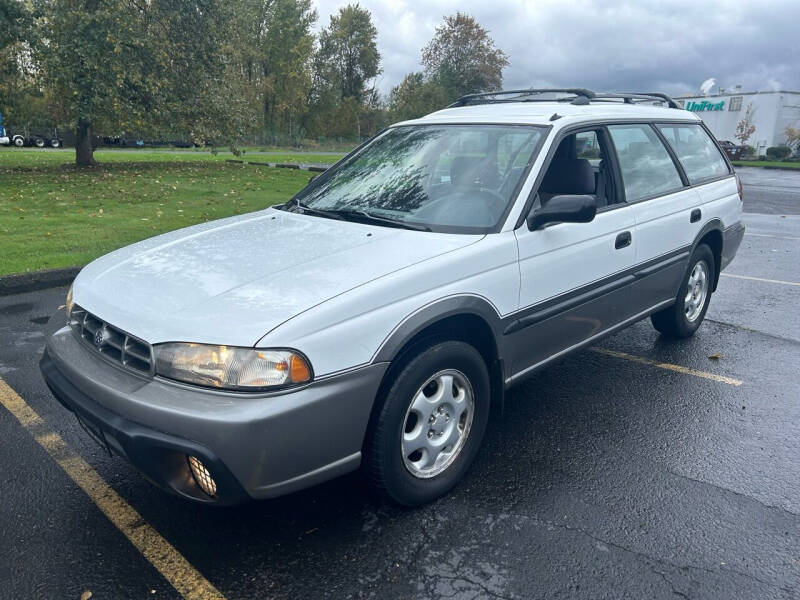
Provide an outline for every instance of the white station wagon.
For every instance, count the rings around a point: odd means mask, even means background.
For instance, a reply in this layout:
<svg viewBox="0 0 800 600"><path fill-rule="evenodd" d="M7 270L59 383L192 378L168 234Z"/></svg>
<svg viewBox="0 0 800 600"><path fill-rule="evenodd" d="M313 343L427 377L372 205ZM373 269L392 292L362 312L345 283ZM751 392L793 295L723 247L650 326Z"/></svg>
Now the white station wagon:
<svg viewBox="0 0 800 600"><path fill-rule="evenodd" d="M126 458L156 485L199 502L227 504L291 493L361 467L375 487L398 503L415 506L443 495L465 475L481 444L492 404L501 403L505 389L548 363L648 316L664 336L690 337L701 324L722 270L732 259L743 237L741 188L730 164L700 119L660 94L604 94L577 89L509 91L466 96L447 109L390 127L349 154L282 206L171 232L113 252L84 267L71 288L63 316L53 319L41 368L52 392L105 448Z"/></svg>

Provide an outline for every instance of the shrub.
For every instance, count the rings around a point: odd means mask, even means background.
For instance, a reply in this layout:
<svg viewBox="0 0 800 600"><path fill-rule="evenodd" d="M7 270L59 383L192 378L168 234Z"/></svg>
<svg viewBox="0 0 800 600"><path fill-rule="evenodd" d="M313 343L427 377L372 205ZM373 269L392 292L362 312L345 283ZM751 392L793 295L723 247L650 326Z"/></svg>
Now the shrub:
<svg viewBox="0 0 800 600"><path fill-rule="evenodd" d="M766 150L766 154L769 159L775 161L779 161L783 160L787 158L791 155L792 151L790 147L786 146L773 146L775 147L770 147Z"/></svg>
<svg viewBox="0 0 800 600"><path fill-rule="evenodd" d="M744 145L742 149L740 157L742 159L752 159L756 156L756 151L755 147L748 145Z"/></svg>

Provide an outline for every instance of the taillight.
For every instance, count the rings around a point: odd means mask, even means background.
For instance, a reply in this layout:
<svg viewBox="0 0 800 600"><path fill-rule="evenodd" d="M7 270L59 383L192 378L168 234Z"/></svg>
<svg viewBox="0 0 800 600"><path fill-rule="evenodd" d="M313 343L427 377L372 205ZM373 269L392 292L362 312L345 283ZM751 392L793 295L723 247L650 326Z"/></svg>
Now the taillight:
<svg viewBox="0 0 800 600"><path fill-rule="evenodd" d="M735 179L736 179L738 194L740 199L743 203L743 186L740 178L738 174L735 174Z"/></svg>

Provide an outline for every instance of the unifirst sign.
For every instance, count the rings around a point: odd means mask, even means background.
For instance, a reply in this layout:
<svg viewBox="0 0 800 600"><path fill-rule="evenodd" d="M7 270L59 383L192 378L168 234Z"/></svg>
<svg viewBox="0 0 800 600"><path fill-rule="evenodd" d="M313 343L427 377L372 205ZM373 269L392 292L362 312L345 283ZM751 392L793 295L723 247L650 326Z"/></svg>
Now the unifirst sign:
<svg viewBox="0 0 800 600"><path fill-rule="evenodd" d="M713 103L705 100L701 102L687 101L685 108L690 111L696 112L703 111L718 111L723 110L723 108L725 101L723 100L717 103Z"/></svg>

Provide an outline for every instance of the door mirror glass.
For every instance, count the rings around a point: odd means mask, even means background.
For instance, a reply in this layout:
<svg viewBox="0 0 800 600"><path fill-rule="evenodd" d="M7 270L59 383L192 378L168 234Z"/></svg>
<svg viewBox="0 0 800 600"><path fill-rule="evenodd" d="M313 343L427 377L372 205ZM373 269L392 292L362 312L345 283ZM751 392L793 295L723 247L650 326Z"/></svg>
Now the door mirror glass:
<svg viewBox="0 0 800 600"><path fill-rule="evenodd" d="M590 222L595 218L597 207L597 201L594 195L559 195L551 198L540 208L531 213L527 219L528 229L533 230L538 229L549 223L557 223L561 222L580 223Z"/></svg>

